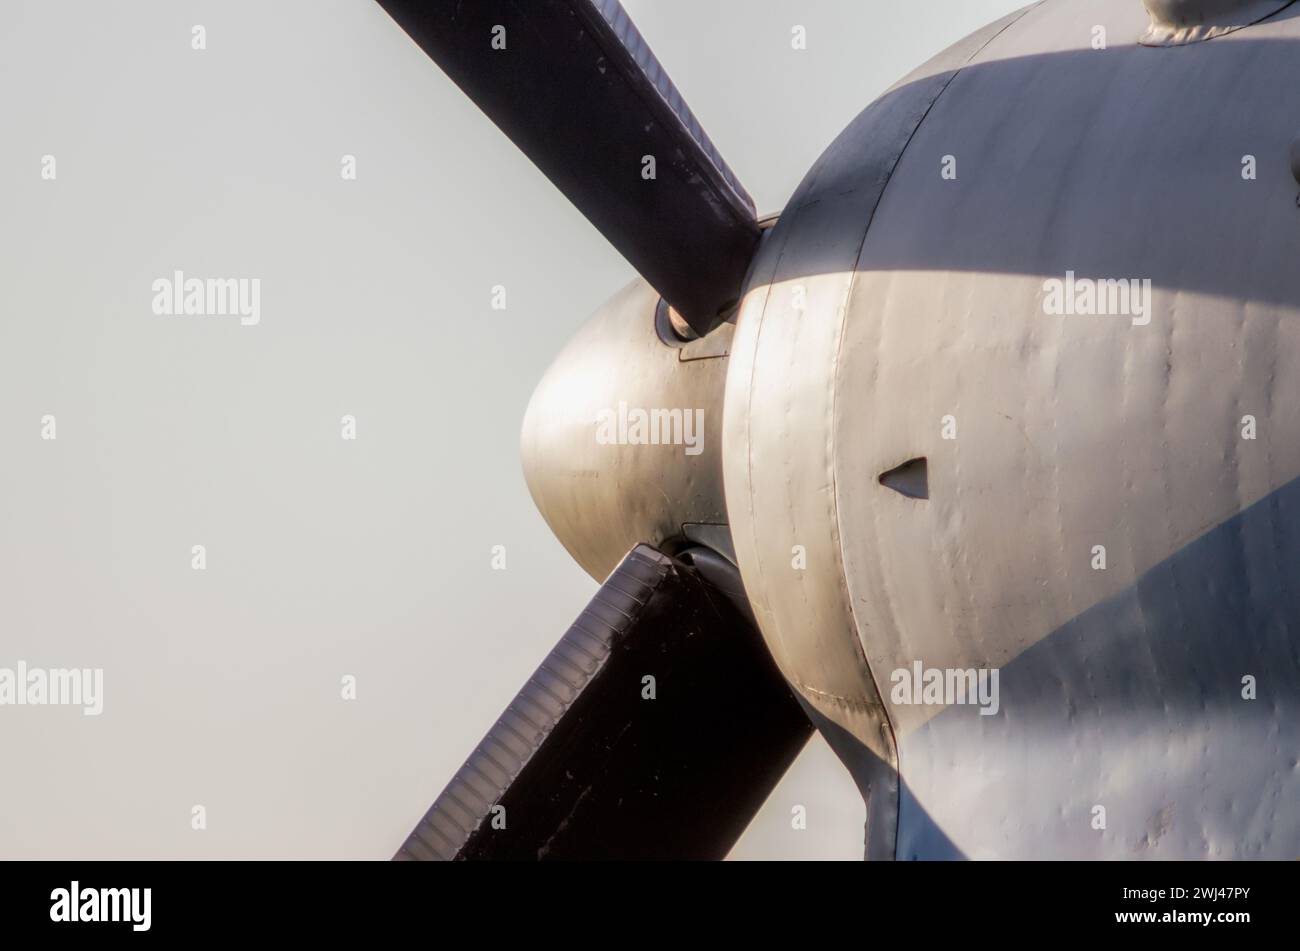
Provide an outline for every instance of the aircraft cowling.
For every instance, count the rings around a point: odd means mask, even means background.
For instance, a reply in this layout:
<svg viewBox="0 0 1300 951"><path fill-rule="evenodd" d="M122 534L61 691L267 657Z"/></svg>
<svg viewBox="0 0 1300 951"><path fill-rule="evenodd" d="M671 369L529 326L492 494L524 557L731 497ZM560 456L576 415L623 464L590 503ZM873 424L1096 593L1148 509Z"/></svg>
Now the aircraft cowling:
<svg viewBox="0 0 1300 951"><path fill-rule="evenodd" d="M1300 854L1300 586L1289 569L1300 556L1300 217L1289 159L1300 109L1300 18L1293 9L1210 41L1157 50L1139 44L1151 21L1137 0L1047 0L988 27L921 68L868 107L827 150L796 192L756 258L738 316L725 396L724 480L737 561L767 645L868 799L867 857L1120 858L1287 857ZM998 704L923 701L903 685L920 670L1000 672ZM887 475L924 469L925 492L901 492Z"/></svg>

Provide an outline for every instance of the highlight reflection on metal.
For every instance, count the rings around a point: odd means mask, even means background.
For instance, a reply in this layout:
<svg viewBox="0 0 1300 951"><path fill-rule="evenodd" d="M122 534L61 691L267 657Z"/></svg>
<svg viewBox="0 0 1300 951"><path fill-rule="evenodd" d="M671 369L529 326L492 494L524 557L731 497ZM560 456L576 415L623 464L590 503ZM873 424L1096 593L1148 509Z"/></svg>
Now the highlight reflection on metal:
<svg viewBox="0 0 1300 951"><path fill-rule="evenodd" d="M852 773L866 801L868 858L1024 857L1293 858L1300 853L1300 579L1300 274L1299 149L1300 8L1266 0L1043 0L985 28L921 67L864 110L816 162L749 263L737 314L698 341L665 343L655 321L661 295L640 279L614 297L563 351L538 388L524 425L524 466L535 501L560 541L593 577L604 578L638 542L671 551L705 544L736 565L763 641L806 712ZM597 414L616 404L703 409L703 452L693 456L663 445L603 444L593 436ZM917 671L988 673L1000 696L983 706L899 688Z"/></svg>
<svg viewBox="0 0 1300 951"><path fill-rule="evenodd" d="M1142 44L1157 46L1177 45L1205 40L1252 25L1272 15L1290 4L1295 0L1143 0L1151 16L1151 25L1141 40Z"/></svg>

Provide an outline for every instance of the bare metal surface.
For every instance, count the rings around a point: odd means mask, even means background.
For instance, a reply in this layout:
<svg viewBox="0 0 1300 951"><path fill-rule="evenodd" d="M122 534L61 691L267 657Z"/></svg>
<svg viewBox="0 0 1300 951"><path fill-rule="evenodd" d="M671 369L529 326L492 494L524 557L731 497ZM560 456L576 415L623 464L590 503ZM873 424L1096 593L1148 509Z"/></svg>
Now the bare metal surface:
<svg viewBox="0 0 1300 951"><path fill-rule="evenodd" d="M1296 110L1284 105L1300 86L1300 18L1291 10L1209 42L1167 52L1113 39L1141 35L1148 15L1131 0L1082 4L1048 0L917 73L861 115L812 170L762 251L740 313L728 381L724 471L737 557L768 645L868 794L870 823L884 819L870 793L888 793L883 765L898 764L897 839L885 849L869 827L868 854L914 857L1294 857L1300 849L1300 589L1290 567L1300 561L1300 433L1300 226L1290 165ZM893 704L890 673L918 662L940 668L1001 670L1001 709L986 717L974 706ZM1150 321L1044 313L1045 281L1070 271L1091 279L1152 279ZM928 499L907 498L878 480L902 459L927 458ZM1105 51L1090 46L1098 23L1113 40ZM956 158L957 180L940 177L944 156ZM1242 178L1244 156L1256 157L1258 179ZM1243 677L1257 678L1258 699L1243 697ZM806 569L792 568L793 547L806 547ZM1242 439L1244 416L1255 419L1257 439ZM945 416L955 420L956 439L942 438ZM1094 565L1094 545L1106 547L1105 569ZM925 101L909 134L898 128Z"/></svg>
<svg viewBox="0 0 1300 951"><path fill-rule="evenodd" d="M854 773L868 803L867 857L893 857L897 804L895 742L885 709L859 643L845 634L856 629L841 549L834 466L840 449L833 443L834 381L845 303L853 282L855 261L877 203L897 161L930 108L962 65L1015 17L989 27L921 69L868 109L836 140L801 185L762 248L739 317L728 382L724 444L727 497L737 554L758 621L779 666L809 705L839 729L822 730L841 757L863 766Z"/></svg>
<svg viewBox="0 0 1300 951"><path fill-rule="evenodd" d="M612 300L563 352L536 391L522 444L530 489L548 523L587 572L602 578L632 544L688 537L735 559L766 644L808 714L851 771L867 803L867 858L1295 858L1300 839L1300 587L1292 569L1300 560L1300 230L1294 90L1300 90L1300 13L1284 4L1149 4L1045 0L984 29L909 76L859 115L811 170L754 259L733 333L670 347L655 332L656 293L638 281ZM595 415L621 401L633 406L706 410L705 441L698 457L669 446L599 445ZM998 672L1000 693L994 706L898 701L890 683L913 667ZM1141 315L1049 314L1049 282L1065 279L1151 282ZM1153 14L1178 50L1142 45Z"/></svg>
<svg viewBox="0 0 1300 951"><path fill-rule="evenodd" d="M1207 40L1257 23L1290 5L1295 0L1143 0L1150 15L1150 26L1141 38L1142 44L1156 46L1175 46Z"/></svg>
<svg viewBox="0 0 1300 951"><path fill-rule="evenodd" d="M524 420L521 447L525 475L533 499L554 533L585 571L602 581L628 550L640 542L656 546L683 535L684 523L727 523L722 487L721 452L722 401L727 359L682 359L686 350L664 345L654 328L658 295L639 278L608 302L564 348L537 387ZM688 454L686 445L601 444L597 439L597 414L618 410L621 402L628 410L701 411L703 421L698 454ZM713 335L730 336L729 324L687 347L704 347Z"/></svg>

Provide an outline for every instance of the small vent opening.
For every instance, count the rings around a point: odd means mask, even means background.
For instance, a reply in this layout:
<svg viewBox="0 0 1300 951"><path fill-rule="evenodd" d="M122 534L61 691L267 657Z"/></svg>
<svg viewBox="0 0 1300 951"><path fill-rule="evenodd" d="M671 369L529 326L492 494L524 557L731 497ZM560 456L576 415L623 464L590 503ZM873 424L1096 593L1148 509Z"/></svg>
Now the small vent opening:
<svg viewBox="0 0 1300 951"><path fill-rule="evenodd" d="M918 499L929 499L927 459L920 457L908 461L881 474L878 480L881 484L909 498Z"/></svg>

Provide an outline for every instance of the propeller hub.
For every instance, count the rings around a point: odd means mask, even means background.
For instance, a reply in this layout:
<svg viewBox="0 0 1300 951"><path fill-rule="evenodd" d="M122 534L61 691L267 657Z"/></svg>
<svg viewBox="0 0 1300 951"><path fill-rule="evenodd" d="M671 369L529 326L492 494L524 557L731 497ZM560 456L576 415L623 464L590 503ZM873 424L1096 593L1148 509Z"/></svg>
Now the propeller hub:
<svg viewBox="0 0 1300 951"><path fill-rule="evenodd" d="M714 338L729 334L731 324L701 340L665 342L657 328L660 296L639 278L605 304L564 348L538 385L525 415L521 443L524 474L533 499L551 529L576 561L597 580L603 580L629 549L640 543L672 549L674 541L694 536L696 526L726 526L721 459L721 425L727 349Z"/></svg>

